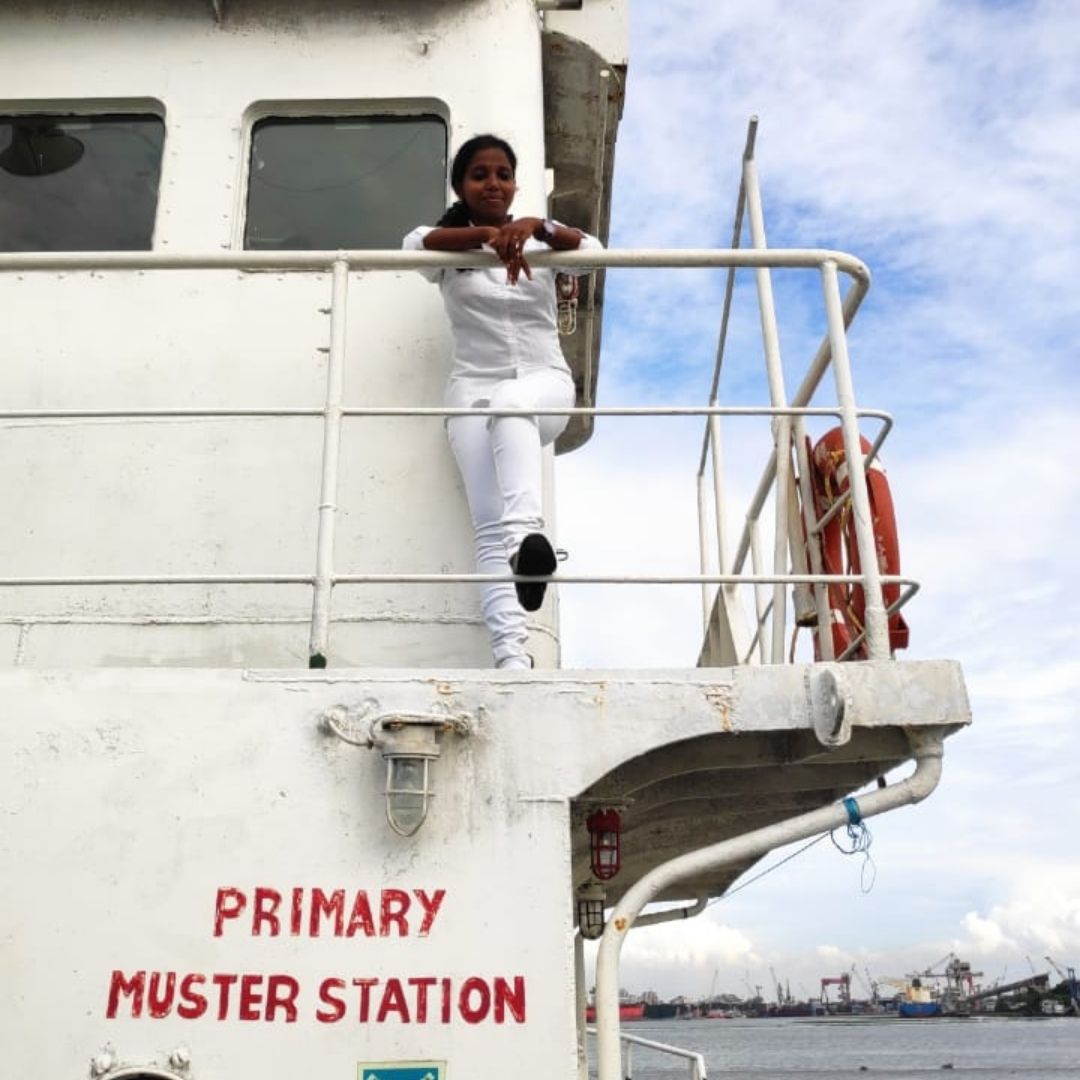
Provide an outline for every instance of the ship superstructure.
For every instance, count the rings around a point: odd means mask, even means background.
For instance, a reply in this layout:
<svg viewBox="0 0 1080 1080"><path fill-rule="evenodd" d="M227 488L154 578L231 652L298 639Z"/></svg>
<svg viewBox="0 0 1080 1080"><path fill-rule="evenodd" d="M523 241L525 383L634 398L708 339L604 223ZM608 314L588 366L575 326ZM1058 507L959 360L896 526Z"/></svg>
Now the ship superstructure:
<svg viewBox="0 0 1080 1080"><path fill-rule="evenodd" d="M605 267L725 267L755 274L764 330L768 394L755 413L774 438L741 540L703 533L703 645L699 666L660 672L560 670L556 589L531 625L535 672L492 672L471 573L470 525L440 423L448 334L437 294L413 269L440 256L397 251L402 233L445 207L448 153L470 133L494 129L519 149L519 202L604 236L627 59L624 2L504 0L286 3L282 0L19 3L0 11L0 286L4 527L0 531L0 754L3 796L0 1036L11 1076L217 1080L235 1076L416 1077L583 1074L584 1008L580 928L601 940L597 1003L601 1080L618 1076L618 947L652 900L685 900L692 915L773 846L925 797L937 781L944 737L970 719L960 671L950 661L895 662L889 621L914 589L878 564L868 498L857 424L889 421L856 408L844 332L869 284L865 266L842 252L767 249L750 130L738 214L749 222L751 246L720 252L604 252L585 286L568 351L581 409L558 448L569 453L593 434ZM782 385L769 271L780 264L820 275L830 332L793 393ZM840 423L851 491L821 516L849 519L863 563L857 574L823 565L803 437ZM706 404L701 494L727 520L720 450L725 409L715 387ZM867 600L850 659L834 648L832 592L858 582ZM820 662L785 662L793 596L795 619L816 625ZM913 778L837 802L915 757Z"/></svg>

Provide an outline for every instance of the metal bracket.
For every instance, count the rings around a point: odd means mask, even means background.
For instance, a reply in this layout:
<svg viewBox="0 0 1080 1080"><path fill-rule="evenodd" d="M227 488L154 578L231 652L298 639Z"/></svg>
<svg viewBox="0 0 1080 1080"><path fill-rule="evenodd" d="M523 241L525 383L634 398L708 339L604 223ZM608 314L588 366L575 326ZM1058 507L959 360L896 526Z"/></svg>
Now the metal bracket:
<svg viewBox="0 0 1080 1080"><path fill-rule="evenodd" d="M125 1064L119 1062L117 1053L111 1044L107 1044L91 1058L89 1072L91 1080L193 1080L190 1072L191 1056L186 1046L177 1046L168 1055L168 1069L155 1064Z"/></svg>
<svg viewBox="0 0 1080 1080"><path fill-rule="evenodd" d="M375 698L368 698L355 705L335 705L320 714L320 723L323 728L349 744L371 749L383 746L394 733L407 726L432 727L439 733L451 733L462 736L474 735L479 725L479 716L466 712L419 712L392 710L379 712L381 705Z"/></svg>
<svg viewBox="0 0 1080 1080"><path fill-rule="evenodd" d="M806 680L807 697L814 731L817 738L824 747L835 748L850 742L853 710L850 696L847 691L844 678L840 673L826 667L815 666L807 671Z"/></svg>

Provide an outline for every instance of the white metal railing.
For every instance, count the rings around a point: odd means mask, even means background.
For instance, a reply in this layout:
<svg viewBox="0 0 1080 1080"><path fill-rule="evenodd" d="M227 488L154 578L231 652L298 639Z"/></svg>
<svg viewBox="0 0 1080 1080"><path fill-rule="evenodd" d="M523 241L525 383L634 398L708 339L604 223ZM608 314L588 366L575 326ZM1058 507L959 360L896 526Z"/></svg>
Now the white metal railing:
<svg viewBox="0 0 1080 1080"><path fill-rule="evenodd" d="M863 297L857 286L841 299L837 275L839 260L825 259L820 265L828 330L790 404L803 407L811 399L831 363L833 368L849 476L849 494L839 498L815 521L804 420L812 411L799 408L783 411L787 402L770 272L771 262L754 267L770 398L775 409L774 448L750 505L735 556L729 562L723 517L724 496L719 414L708 415L697 474L701 571L705 574L709 565L706 525L706 468L711 451L713 492L716 520L716 560L721 572L740 575L749 553L754 574L742 581L760 578L764 559L760 544L760 519L770 491L775 491L773 570L787 570L789 557L794 570L809 571L813 576L812 596L822 659L845 659L865 642L870 659L888 658L888 617L905 605L919 588L909 580L897 600L885 610L881 585L894 581L880 574L873 535L865 473L892 426L887 415L856 410L845 334ZM834 655L820 532L851 499L861 566L869 570L863 583L867 600L865 625L839 658ZM786 595L784 585L774 577L771 598L765 599L763 584L754 586L756 628L741 662L750 662L756 647L760 662L783 662L786 631ZM767 252L762 201L754 154L758 120L753 116L748 123L731 249L740 248L744 218L748 213L753 251ZM709 401L712 406L717 400L732 303L736 263L729 267ZM884 422L865 457L861 450L856 418L873 415ZM702 595L706 633L712 617L713 603L708 586L703 586ZM721 583L714 598L717 609L729 604L729 587ZM806 546L790 530L805 521ZM799 496L795 497L793 451L798 467ZM771 622L770 642L766 643L765 628Z"/></svg>
<svg viewBox="0 0 1080 1080"><path fill-rule="evenodd" d="M620 1033L620 1041L622 1045L622 1065L621 1076L628 1080L633 1080L634 1046L639 1047L687 1061L689 1080L708 1080L704 1056L700 1053L668 1044L625 1033ZM595 1036L596 1028L588 1028L588 1033Z"/></svg>
<svg viewBox="0 0 1080 1080"><path fill-rule="evenodd" d="M312 572L248 575L130 575L31 577L0 577L0 586L307 584L313 589L309 652L314 666L326 663L333 587L342 584L514 581L514 576L467 573L366 574L337 572L333 564L341 433L344 420L359 417L480 415L706 416L706 450L713 449L719 572L709 572L705 560L705 533L702 527L702 573L695 575L557 575L559 583L692 584L719 587L721 598L731 586L772 587L771 605L760 604L757 641L762 641L763 619L772 614L772 661L783 661L785 590L790 587L812 587L821 598L830 584L861 584L867 598L864 636L871 659L888 658L889 650L882 584L907 587L895 607L903 605L918 586L904 578L879 574L869 514L864 465L857 429L859 416L877 420L883 425L869 456L875 455L892 422L886 413L855 407L845 333L870 285L868 268L854 256L826 249L766 249L761 245L751 249L617 250L531 254L534 264L589 268L729 268L729 275L740 268L756 270L765 341L776 339L768 275L771 268L817 269L822 278L829 329L792 401L785 401L778 347L767 347L772 403L766 407L717 406L715 402L729 303L727 299L711 402L704 407L621 407L544 410L349 407L343 404L349 271L397 271L436 266L492 266L495 257L490 254L389 251L180 253L176 252L0 253L0 272L172 270L226 270L331 273L330 344L324 408L26 409L0 409L0 420L115 418L177 418L322 417L324 429L315 561ZM796 564L790 573L787 565L792 430L799 431L805 417L836 416L842 423L862 569L861 575L810 573ZM761 478L734 560L727 561L723 533L723 489L719 466L719 419L725 416L771 416L776 446ZM772 572L763 572L760 556L753 555L753 573L742 573L748 551L757 548L758 519L775 480L778 529L785 541L775 540ZM808 404L830 363L836 374L838 406L821 409ZM761 215L755 174L750 169L743 180L752 219ZM838 280L842 270L852 281L842 297ZM827 617L821 639L831 645ZM823 522L810 522L811 536Z"/></svg>

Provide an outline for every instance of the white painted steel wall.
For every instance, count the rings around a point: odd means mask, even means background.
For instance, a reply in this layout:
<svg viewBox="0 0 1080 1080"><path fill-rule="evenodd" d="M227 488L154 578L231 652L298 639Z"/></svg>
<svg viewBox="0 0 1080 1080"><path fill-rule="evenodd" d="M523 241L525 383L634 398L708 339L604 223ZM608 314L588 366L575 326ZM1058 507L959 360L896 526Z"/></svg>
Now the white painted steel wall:
<svg viewBox="0 0 1080 1080"><path fill-rule="evenodd" d="M576 1075L570 839L581 836L582 821L571 822L571 800L617 766L687 739L772 735L777 762L790 752L790 735L814 729L808 668L792 666L640 673L287 672L125 670L0 672L0 789L3 793L0 857L0 1036L6 1077L85 1078L89 1058L111 1044L120 1062L163 1062L180 1045L190 1052L192 1080L354 1078L358 1061L447 1060L451 1078L567 1080ZM335 738L319 722L329 708L356 710L368 703L371 715L388 713L469 714L477 725L471 737L443 736L430 818L413 839L393 835L383 817L381 756ZM970 720L961 677L955 663L841 665L850 699L844 722L888 735L894 727L947 732ZM178 1015L178 998L151 1015L148 987L139 1016L117 979L130 983L140 971L165 973L251 976L198 1015ZM362 890L375 909L371 934L360 919L352 937L309 932L313 888L344 891L347 918ZM469 978L516 987L519 1015L482 1012L483 990L470 991L475 1024L463 1017L457 999ZM380 934L380 902L386 889L403 891L411 903L407 926L390 920ZM295 981L294 1015L284 1006L267 1019L269 976ZM271 919L252 922L257 887L282 894L277 935ZM402 980L409 1020L399 1005L378 1015L391 978ZM408 979L437 979L422 1021ZM425 935L416 919L426 908L442 889L445 894ZM359 979L374 978L367 1019L361 1019ZM449 1018L442 1019L442 979L451 979ZM290 926L295 889L301 890L298 934ZM245 910L215 925L220 889L227 911ZM331 1002L343 996L348 1008L340 1017ZM717 814L717 830L730 829L731 820Z"/></svg>
<svg viewBox="0 0 1080 1080"><path fill-rule="evenodd" d="M10 673L2 689L6 716L20 719L0 732L5 811L0 856L5 885L0 934L0 1024L6 1077L86 1077L89 1059L111 1044L118 1063L165 1063L177 1046L189 1049L192 1078L281 1080L308 1075L355 1080L358 1062L446 1060L452 1077L494 1078L507 1074L569 1080L575 1069L567 799L551 798L560 755L520 756L505 713L484 717L474 739L447 742L432 813L419 835L406 841L392 833L383 818L383 760L319 729L320 711L374 695L384 707L460 705L458 691L436 679L359 687L227 673L141 671L56 674ZM311 936L312 889L344 890L346 931L360 891L368 894L374 934L359 919L353 936L336 936L329 919ZM135 993L115 989L141 972L176 973L177 997L155 1018L146 995L136 1017ZM467 1020L458 1001L470 978L493 991L501 978L512 991L517 1009L484 1007L484 991L472 984ZM252 923L257 887L283 894L277 935L271 919ZM390 979L400 979L407 1004L379 1015ZM260 977L231 987L227 1004L211 981L215 975ZM414 979L435 979L422 1020ZM516 718L541 738L543 718L534 708ZM291 933L292 894L301 889L301 933ZM411 906L402 921L381 919L383 898L393 913L402 908L401 891ZM378 978L362 1019L359 979ZM243 917L217 919L219 890L224 911L235 911L245 898ZM206 977L181 999L178 990L191 973ZM267 1012L273 975L282 1007ZM194 1017L196 992L210 997L206 1010ZM443 1007L443 979L451 980L448 1015ZM422 915L439 903L425 934Z"/></svg>
<svg viewBox="0 0 1080 1080"><path fill-rule="evenodd" d="M500 132L519 148L520 210L544 208L543 125L538 16L529 0L379 4L235 3L217 26L206 3L6 4L0 14L0 111L158 108L167 128L155 242L158 250L206 251L241 246L250 124L282 103L316 112L371 111L436 112L448 120L451 149L479 129ZM0 536L0 563L8 574L312 572L322 424L300 420L12 423L0 430L0 504L8 509ZM111 272L99 274L0 275L0 302L8 313L0 342L0 396L8 407L322 405L328 335L329 276ZM305 663L310 591L304 587L7 590L0 597L0 664L57 665L160 663L200 666ZM472 570L471 531L460 485L438 420L348 420L343 441L337 568L354 572ZM437 290L415 274L353 276L349 309L346 404L439 404L449 340ZM330 659L337 664L487 666L490 659L475 586L336 589ZM557 662L555 597L537 616L532 648L542 666Z"/></svg>

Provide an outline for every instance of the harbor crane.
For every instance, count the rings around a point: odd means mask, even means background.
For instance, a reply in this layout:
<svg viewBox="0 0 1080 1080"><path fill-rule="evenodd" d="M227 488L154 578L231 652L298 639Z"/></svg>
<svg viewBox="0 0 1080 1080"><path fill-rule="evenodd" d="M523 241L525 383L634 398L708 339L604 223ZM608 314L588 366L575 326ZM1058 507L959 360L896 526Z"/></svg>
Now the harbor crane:
<svg viewBox="0 0 1080 1080"><path fill-rule="evenodd" d="M1044 958L1058 974L1065 983L1070 1000L1070 1006L1074 1014L1080 1017L1080 995L1075 968L1071 967L1064 969L1048 954Z"/></svg>
<svg viewBox="0 0 1080 1080"><path fill-rule="evenodd" d="M839 1005L850 1009L851 995L850 991L851 975L848 971L837 977L824 977L820 980L821 986L821 1001L827 1010L829 1005L828 990L829 985L838 985Z"/></svg>
<svg viewBox="0 0 1080 1080"><path fill-rule="evenodd" d="M777 1004L782 1006L785 1002L782 984L776 974L774 966L770 965L769 970L771 976L776 989Z"/></svg>
<svg viewBox="0 0 1080 1080"><path fill-rule="evenodd" d="M876 1004L878 1000L878 989L877 984L870 974L868 967L864 965L864 970L865 976L858 971L857 965L853 963L851 969L852 973L858 981L868 996L869 1001Z"/></svg>
<svg viewBox="0 0 1080 1080"><path fill-rule="evenodd" d="M928 978L945 980L948 991L960 997L971 997L975 991L974 979L983 977L984 973L973 971L969 962L962 960L952 951L924 970L917 972L909 973L908 977L912 979L917 978L923 979ZM935 970L944 966L942 970Z"/></svg>

